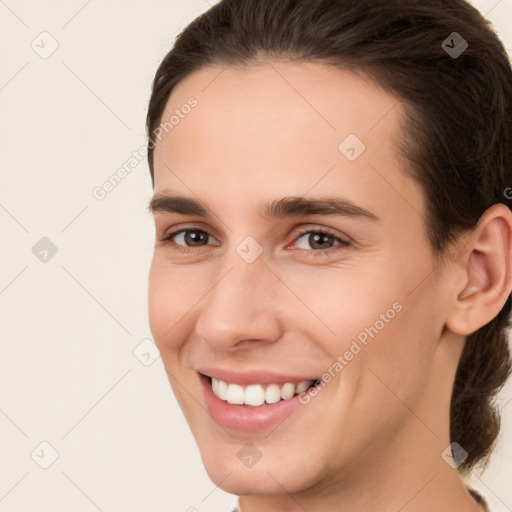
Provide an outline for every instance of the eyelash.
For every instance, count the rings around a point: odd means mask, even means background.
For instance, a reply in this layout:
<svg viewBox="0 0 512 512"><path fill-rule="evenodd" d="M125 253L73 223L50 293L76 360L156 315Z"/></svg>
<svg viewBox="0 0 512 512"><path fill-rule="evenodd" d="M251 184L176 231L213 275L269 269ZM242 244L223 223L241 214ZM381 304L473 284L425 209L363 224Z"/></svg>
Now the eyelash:
<svg viewBox="0 0 512 512"><path fill-rule="evenodd" d="M322 256L332 252L346 248L351 246L351 242L343 239L326 229L306 229L295 235L294 242L295 242L307 234L320 234L330 237L340 243L327 249L299 249L308 255L318 256ZM171 241L175 236L185 232L200 232L205 234L211 236L207 231L196 228L187 228L185 229L178 230L171 233L160 241L166 245L171 244L175 245L177 251L184 253L188 253L195 252L195 249L205 246L191 247L183 246Z"/></svg>

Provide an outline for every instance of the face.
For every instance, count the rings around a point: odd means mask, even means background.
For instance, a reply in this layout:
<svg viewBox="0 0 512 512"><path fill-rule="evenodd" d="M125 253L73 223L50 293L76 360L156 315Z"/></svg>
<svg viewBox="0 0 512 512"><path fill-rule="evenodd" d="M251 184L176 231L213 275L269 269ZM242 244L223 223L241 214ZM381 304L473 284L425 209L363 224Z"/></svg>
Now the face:
<svg viewBox="0 0 512 512"><path fill-rule="evenodd" d="M154 154L155 196L152 205L157 231L149 285L150 326L174 392L193 433L209 476L225 490L239 495L290 492L312 492L341 480L367 476L378 461L394 461L405 450L418 452L432 445L432 435L410 410L437 420L434 395L442 393L430 377L443 327L443 293L426 236L423 195L397 154L402 108L395 98L360 76L320 64L267 61L242 69L211 67L192 73L173 90L161 120L180 117L157 143Z"/></svg>

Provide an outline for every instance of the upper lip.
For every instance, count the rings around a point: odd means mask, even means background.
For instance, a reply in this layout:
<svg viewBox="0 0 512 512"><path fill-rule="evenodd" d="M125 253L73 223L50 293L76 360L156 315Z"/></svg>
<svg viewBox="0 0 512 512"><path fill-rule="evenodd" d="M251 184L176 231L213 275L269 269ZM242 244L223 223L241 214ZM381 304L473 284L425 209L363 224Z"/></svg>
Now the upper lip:
<svg viewBox="0 0 512 512"><path fill-rule="evenodd" d="M303 381L314 381L318 379L309 375L303 375L299 376L295 375L287 374L280 372L270 372L267 370L258 370L236 371L232 369L208 367L197 368L198 372L208 377L212 377L218 380L222 380L228 383L243 385L262 384L268 385L273 383L277 384L292 383L297 384Z"/></svg>

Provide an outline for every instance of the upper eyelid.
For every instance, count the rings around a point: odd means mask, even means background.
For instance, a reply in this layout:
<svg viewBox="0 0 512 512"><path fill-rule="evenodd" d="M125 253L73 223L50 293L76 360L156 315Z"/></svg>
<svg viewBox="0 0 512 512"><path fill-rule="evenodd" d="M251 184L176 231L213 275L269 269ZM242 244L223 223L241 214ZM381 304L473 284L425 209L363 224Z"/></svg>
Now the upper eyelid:
<svg viewBox="0 0 512 512"><path fill-rule="evenodd" d="M184 232L191 231L199 231L205 233L210 237L214 238L215 239L214 235L213 235L206 230L205 229L197 228L191 227L193 228L185 228L174 231L171 231L168 235L164 235L164 240L169 239L178 235Z"/></svg>
<svg viewBox="0 0 512 512"><path fill-rule="evenodd" d="M216 235L212 233L212 229L193 225L188 227L187 225L182 227L171 227L163 230L162 239L164 239L174 235L176 235L184 231L200 231L204 232L213 237L216 238ZM158 227L157 230L158 233Z"/></svg>
<svg viewBox="0 0 512 512"><path fill-rule="evenodd" d="M327 228L306 227L302 229L299 229L295 235L294 234L295 238L300 237L310 232L327 234L328 235L341 240L348 239L350 238L347 235L335 233L333 229Z"/></svg>

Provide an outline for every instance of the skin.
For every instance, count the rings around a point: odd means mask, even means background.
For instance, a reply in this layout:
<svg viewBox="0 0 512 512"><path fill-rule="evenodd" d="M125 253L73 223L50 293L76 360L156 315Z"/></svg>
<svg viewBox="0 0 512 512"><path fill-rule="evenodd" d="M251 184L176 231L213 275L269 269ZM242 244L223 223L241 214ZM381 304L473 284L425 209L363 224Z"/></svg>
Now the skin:
<svg viewBox="0 0 512 512"><path fill-rule="evenodd" d="M406 174L406 165L396 150L403 112L396 98L360 76L319 64L266 60L242 69L220 66L206 67L186 77L173 90L162 118L166 119L192 95L199 101L197 107L155 145L155 194L174 194L198 199L214 213L210 218L155 210L156 241L149 283L150 326L174 392L195 437L208 474L223 489L240 497L242 512L315 510L360 512L479 511L456 472L440 456L449 444L449 404L456 368L466 336L488 322L499 312L512 288L510 265L512 216L504 205L494 205L461 241L467 248L439 265L431 251L424 225L425 202L420 187ZM397 302L403 308L308 404L300 407L276 428L255 434L221 428L207 413L195 370L203 365L321 376L350 346L353 340ZM286 196L342 197L372 212L380 221L346 216L312 215L266 220L259 214L262 203ZM337 148L348 134L356 134L367 147L352 163ZM246 263L235 250L248 235L255 239L264 251L253 263ZM308 234L299 237L302 228L331 231L335 238L327 238L324 255L318 255ZM162 243L167 234L181 230L201 230L209 234L201 245L188 247L183 235ZM236 453L250 441L263 455L252 468L244 467ZM340 246L336 236L351 243Z"/></svg>

